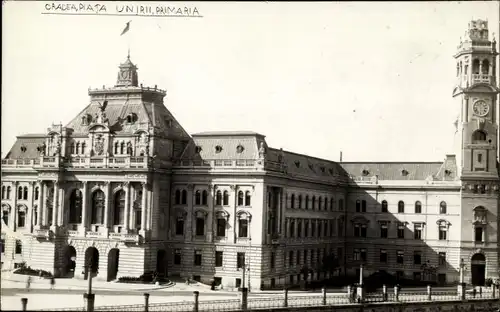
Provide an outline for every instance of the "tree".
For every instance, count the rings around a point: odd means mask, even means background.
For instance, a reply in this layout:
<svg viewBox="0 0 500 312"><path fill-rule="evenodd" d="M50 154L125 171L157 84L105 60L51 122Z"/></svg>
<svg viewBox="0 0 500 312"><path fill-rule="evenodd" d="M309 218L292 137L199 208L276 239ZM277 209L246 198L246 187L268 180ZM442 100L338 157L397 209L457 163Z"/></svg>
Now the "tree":
<svg viewBox="0 0 500 312"><path fill-rule="evenodd" d="M322 266L325 271L329 272L330 279L333 276L334 272L338 270L340 267L339 260L337 256L332 253L327 255L323 256Z"/></svg>

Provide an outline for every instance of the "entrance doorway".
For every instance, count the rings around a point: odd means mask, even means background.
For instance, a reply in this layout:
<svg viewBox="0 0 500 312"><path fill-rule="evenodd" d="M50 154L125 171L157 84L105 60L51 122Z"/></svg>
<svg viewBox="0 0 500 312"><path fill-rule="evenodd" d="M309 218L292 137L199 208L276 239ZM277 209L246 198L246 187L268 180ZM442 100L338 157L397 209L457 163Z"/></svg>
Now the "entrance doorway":
<svg viewBox="0 0 500 312"><path fill-rule="evenodd" d="M486 259L484 255L482 254L476 254L472 256L471 261L471 281L472 285L477 286L484 286L485 284L486 263Z"/></svg>
<svg viewBox="0 0 500 312"><path fill-rule="evenodd" d="M64 277L73 278L74 276L76 265L76 258L77 254L75 248L72 246L68 245L65 249L64 254L63 276Z"/></svg>
<svg viewBox="0 0 500 312"><path fill-rule="evenodd" d="M119 259L119 249L115 248L114 248L112 249L111 249L108 255L108 274L107 281L111 281L116 279L118 271Z"/></svg>
<svg viewBox="0 0 500 312"><path fill-rule="evenodd" d="M157 254L157 258L156 271L158 272L159 276L166 276L165 256L165 250L158 250Z"/></svg>
<svg viewBox="0 0 500 312"><path fill-rule="evenodd" d="M88 279L89 270L89 268L92 275L92 277L94 277L98 274L99 260L99 253L96 247L90 247L86 250L85 255L85 263L84 280Z"/></svg>

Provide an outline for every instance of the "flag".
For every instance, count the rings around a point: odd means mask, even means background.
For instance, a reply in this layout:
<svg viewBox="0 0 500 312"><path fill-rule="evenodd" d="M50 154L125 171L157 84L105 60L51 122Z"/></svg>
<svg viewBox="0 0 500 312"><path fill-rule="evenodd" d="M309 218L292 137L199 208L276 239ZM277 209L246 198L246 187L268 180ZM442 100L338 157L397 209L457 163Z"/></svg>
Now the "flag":
<svg viewBox="0 0 500 312"><path fill-rule="evenodd" d="M129 31L130 26L130 22L132 22L130 21L128 22L127 22L125 27L122 32L120 36L124 35L125 33Z"/></svg>

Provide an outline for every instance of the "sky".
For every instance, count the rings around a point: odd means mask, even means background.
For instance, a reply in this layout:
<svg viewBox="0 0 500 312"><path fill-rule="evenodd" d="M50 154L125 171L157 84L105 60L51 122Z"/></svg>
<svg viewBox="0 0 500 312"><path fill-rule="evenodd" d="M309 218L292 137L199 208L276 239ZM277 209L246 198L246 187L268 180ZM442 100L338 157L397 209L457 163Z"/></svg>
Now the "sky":
<svg viewBox="0 0 500 312"><path fill-rule="evenodd" d="M498 2L316 2L312 3L238 2L162 2L126 3L132 5L196 8L202 18L93 15L42 15L53 2L19 2L7 1L2 3L2 158L7 153L18 135L29 133L44 133L52 123L67 123L89 104L88 89L115 85L119 63L125 60L129 47L132 61L139 67L139 83L167 90L165 105L188 132L246 130L263 134L271 147L337 161L342 150L344 161L441 161L452 149L458 103L451 98L456 76L453 56L471 18L488 19L490 33L500 31ZM88 2L106 5L108 12L115 11L119 2ZM127 21L131 21L129 33L119 36Z"/></svg>

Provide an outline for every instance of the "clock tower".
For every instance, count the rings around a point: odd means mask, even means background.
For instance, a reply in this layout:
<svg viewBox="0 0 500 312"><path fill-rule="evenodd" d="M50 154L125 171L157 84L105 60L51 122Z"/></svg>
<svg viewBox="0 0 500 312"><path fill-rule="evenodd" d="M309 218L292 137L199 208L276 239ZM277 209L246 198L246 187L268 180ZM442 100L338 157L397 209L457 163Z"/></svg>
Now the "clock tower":
<svg viewBox="0 0 500 312"><path fill-rule="evenodd" d="M138 85L138 76L137 69L136 65L133 64L130 59L130 54L127 55L127 60L123 63L120 64L119 69L117 80L116 87L137 87Z"/></svg>
<svg viewBox="0 0 500 312"><path fill-rule="evenodd" d="M460 154L461 164L458 164L461 169L460 175L462 180L473 179L498 179L497 162L498 153L497 149L498 145L497 96L499 90L496 85L496 59L497 53L495 39L489 41L488 22L483 20L472 20L458 47L458 51L455 55L456 65L457 84L453 92L453 97L458 100L460 107L460 116L458 122L458 129L461 133L460 144Z"/></svg>

